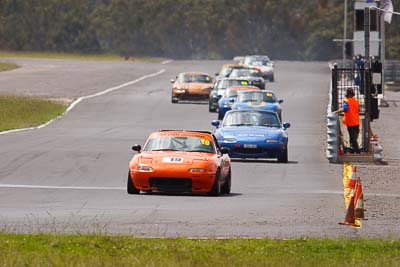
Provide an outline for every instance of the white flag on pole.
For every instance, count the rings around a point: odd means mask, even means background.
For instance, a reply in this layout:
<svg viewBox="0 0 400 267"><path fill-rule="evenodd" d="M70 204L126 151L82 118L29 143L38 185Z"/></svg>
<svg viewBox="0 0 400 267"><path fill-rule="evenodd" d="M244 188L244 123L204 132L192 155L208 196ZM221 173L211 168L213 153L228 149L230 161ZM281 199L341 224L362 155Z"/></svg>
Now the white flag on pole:
<svg viewBox="0 0 400 267"><path fill-rule="evenodd" d="M381 8L385 10L384 14L384 21L390 24L391 24L393 12L393 5L391 0L382 0Z"/></svg>

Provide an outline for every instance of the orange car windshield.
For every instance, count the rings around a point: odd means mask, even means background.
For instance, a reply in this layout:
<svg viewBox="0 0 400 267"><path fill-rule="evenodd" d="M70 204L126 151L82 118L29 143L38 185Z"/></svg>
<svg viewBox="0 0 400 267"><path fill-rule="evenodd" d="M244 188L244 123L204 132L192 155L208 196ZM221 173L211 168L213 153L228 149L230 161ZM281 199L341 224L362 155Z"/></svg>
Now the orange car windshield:
<svg viewBox="0 0 400 267"><path fill-rule="evenodd" d="M179 76L179 82L186 83L212 83L212 80L210 76L198 74L184 74L183 76L182 74L180 78Z"/></svg>
<svg viewBox="0 0 400 267"><path fill-rule="evenodd" d="M214 153L214 146L212 141L207 138L200 136L186 136L182 135L182 136L178 135L174 136L175 135L160 135L148 140L145 146L144 151L178 151L195 152L199 152Z"/></svg>

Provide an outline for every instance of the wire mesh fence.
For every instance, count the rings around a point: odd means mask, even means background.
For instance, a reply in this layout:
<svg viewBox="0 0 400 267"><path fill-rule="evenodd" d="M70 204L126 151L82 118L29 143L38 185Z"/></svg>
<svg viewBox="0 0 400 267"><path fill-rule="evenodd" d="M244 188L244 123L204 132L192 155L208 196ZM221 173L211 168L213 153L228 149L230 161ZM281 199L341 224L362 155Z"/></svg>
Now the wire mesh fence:
<svg viewBox="0 0 400 267"><path fill-rule="evenodd" d="M370 100L371 96L370 92L371 90L371 69L347 68L338 68L336 65L332 70L332 104L332 112L343 108L343 104L346 97L347 88L353 89L354 93L354 97L359 103L360 125L359 143L364 151L367 152L368 150L369 131L368 133L369 125ZM346 131L341 131L342 140L345 142L345 146L349 146L348 138ZM343 129L345 126L340 122L339 128ZM341 119L342 115L339 116Z"/></svg>

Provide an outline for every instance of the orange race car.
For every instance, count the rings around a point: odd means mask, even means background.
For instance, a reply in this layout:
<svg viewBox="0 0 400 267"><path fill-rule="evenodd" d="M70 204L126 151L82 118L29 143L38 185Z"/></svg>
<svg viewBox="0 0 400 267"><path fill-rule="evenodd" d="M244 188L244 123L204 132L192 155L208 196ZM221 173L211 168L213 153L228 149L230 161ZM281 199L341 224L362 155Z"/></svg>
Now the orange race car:
<svg viewBox="0 0 400 267"><path fill-rule="evenodd" d="M219 99L218 104L218 120L222 120L224 116L227 111L231 110L231 106L236 98L238 94L238 91L257 91L261 90L258 87L254 86L233 86L226 89L224 95Z"/></svg>
<svg viewBox="0 0 400 267"><path fill-rule="evenodd" d="M181 73L177 76L176 80L174 79L171 80L171 83L173 83L172 89L172 93L171 102L176 103L180 100L200 100L204 99L205 100L209 98L210 91L213 89L214 79L207 74L195 72L184 72L186 73Z"/></svg>
<svg viewBox="0 0 400 267"><path fill-rule="evenodd" d="M229 194L231 190L231 162L228 155L229 151L225 148L220 148L215 137L211 132L195 131L171 130L164 130L152 133L148 138L143 149L138 145L133 146L132 149L139 152L132 159L129 164L129 171L127 185L127 192L130 194L138 194L142 191L153 192L151 191L170 192L192 192L207 193L216 197L222 193Z"/></svg>

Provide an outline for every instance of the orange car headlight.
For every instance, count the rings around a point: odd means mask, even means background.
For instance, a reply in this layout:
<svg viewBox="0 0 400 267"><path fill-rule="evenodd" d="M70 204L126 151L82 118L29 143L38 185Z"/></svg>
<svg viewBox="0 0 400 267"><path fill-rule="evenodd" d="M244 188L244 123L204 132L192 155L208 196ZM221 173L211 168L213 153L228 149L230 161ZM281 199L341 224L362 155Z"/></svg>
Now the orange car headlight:
<svg viewBox="0 0 400 267"><path fill-rule="evenodd" d="M185 93L185 89L183 88L178 88L180 87L174 89L176 93Z"/></svg>
<svg viewBox="0 0 400 267"><path fill-rule="evenodd" d="M139 166L138 170L142 172L152 172L153 170L153 168L149 166Z"/></svg>
<svg viewBox="0 0 400 267"><path fill-rule="evenodd" d="M196 173L200 173L198 172L202 173L205 172L205 169L201 168L193 168L189 169L189 172Z"/></svg>

